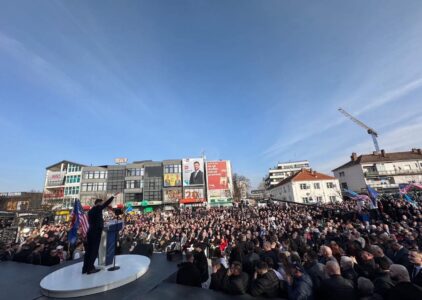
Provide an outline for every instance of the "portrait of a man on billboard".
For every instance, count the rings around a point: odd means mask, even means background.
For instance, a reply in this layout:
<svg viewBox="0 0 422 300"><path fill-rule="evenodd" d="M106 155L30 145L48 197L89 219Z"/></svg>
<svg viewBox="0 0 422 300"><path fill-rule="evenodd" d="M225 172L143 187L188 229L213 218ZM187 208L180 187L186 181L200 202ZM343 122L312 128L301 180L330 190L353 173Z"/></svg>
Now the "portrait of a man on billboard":
<svg viewBox="0 0 422 300"><path fill-rule="evenodd" d="M195 161L194 164L194 171L191 173L190 178L190 185L200 185L204 183L204 174L200 169L200 163L197 161Z"/></svg>

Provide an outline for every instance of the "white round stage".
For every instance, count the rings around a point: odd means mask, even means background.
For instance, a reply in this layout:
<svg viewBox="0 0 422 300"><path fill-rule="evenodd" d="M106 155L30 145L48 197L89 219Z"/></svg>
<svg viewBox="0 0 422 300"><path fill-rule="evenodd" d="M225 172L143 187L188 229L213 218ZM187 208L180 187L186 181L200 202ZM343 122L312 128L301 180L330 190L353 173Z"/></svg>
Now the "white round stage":
<svg viewBox="0 0 422 300"><path fill-rule="evenodd" d="M120 270L112 271L102 270L99 272L89 275L81 273L83 263L81 262L62 268L48 275L41 280L40 284L43 295L51 297L62 298L79 297L99 293L119 287L134 281L142 276L148 270L151 260L147 257L139 255L120 255L116 257L116 266L120 266Z"/></svg>

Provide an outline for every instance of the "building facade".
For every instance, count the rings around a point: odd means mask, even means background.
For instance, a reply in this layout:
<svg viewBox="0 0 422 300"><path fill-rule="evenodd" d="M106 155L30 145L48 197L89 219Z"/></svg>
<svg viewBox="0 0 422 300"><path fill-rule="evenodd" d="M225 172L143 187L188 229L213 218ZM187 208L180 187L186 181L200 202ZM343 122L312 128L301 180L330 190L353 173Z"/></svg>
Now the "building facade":
<svg viewBox="0 0 422 300"><path fill-rule="evenodd" d="M286 201L305 204L326 203L332 203L342 201L341 193L339 187L339 181L334 177L317 172L311 169L303 169L286 178L268 190L272 199L276 201Z"/></svg>
<svg viewBox="0 0 422 300"><path fill-rule="evenodd" d="M80 199L83 206L92 206L97 198L106 199L115 193L120 193L114 204L118 206L131 206L136 210L145 210L150 211L157 207L166 207L178 205L205 205L209 202L213 205L229 205L232 201L232 181L230 161L209 162L210 177L207 177L207 162L202 158L189 158L159 161L137 161L122 165L87 166L66 161L62 161L47 168L43 197L43 201L49 204L56 210L70 210L75 199ZM211 187L207 186L208 182L212 183Z"/></svg>
<svg viewBox="0 0 422 300"><path fill-rule="evenodd" d="M17 212L33 211L41 209L43 193L41 192L9 192L5 193L0 193L0 211Z"/></svg>
<svg viewBox="0 0 422 300"><path fill-rule="evenodd" d="M46 168L46 174L43 195L43 204L49 205L54 208L63 209L70 209L75 199L80 199L80 192L82 172L84 165L64 160Z"/></svg>
<svg viewBox="0 0 422 300"><path fill-rule="evenodd" d="M266 189L273 187L286 178L303 169L309 169L310 167L309 161L303 160L304 161L286 162L282 163L278 163L276 167L269 169L268 174L264 179Z"/></svg>
<svg viewBox="0 0 422 300"><path fill-rule="evenodd" d="M377 190L383 192L398 192L399 184L418 183L422 183L422 153L421 149L412 149L411 151L403 152L387 152L381 149L380 153L364 154L359 156L355 153L352 153L350 161L333 170L334 176L340 181L340 187L358 192L366 191L368 185Z"/></svg>

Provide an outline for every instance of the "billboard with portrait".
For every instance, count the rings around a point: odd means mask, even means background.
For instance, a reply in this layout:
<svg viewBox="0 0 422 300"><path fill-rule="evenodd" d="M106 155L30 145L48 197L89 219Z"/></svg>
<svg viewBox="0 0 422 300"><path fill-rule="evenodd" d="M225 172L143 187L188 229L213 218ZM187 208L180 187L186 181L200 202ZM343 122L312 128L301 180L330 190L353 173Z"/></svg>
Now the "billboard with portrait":
<svg viewBox="0 0 422 300"><path fill-rule="evenodd" d="M164 174L164 187L168 187L181 186L181 174L177 173L167 173L169 174Z"/></svg>
<svg viewBox="0 0 422 300"><path fill-rule="evenodd" d="M207 177L208 202L212 205L228 204L232 202L232 181L230 161L210 161L206 163Z"/></svg>
<svg viewBox="0 0 422 300"><path fill-rule="evenodd" d="M189 158L187 159L183 159L182 163L183 173L183 186L187 187L188 186L203 186L204 184L204 163L203 158Z"/></svg>
<svg viewBox="0 0 422 300"><path fill-rule="evenodd" d="M204 202L205 200L204 193L204 189L202 188L194 188L190 189L185 189L183 195L183 199L179 202L183 204L192 203Z"/></svg>
<svg viewBox="0 0 422 300"><path fill-rule="evenodd" d="M179 203L182 199L183 198L181 189L165 189L163 190L164 198L164 203Z"/></svg>

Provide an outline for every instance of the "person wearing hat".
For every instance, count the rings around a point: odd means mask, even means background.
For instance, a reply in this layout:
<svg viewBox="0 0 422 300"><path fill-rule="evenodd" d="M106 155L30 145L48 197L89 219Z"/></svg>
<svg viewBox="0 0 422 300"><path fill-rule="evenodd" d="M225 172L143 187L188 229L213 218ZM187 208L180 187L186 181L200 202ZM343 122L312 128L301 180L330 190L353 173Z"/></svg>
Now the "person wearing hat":
<svg viewBox="0 0 422 300"><path fill-rule="evenodd" d="M105 202L101 199L96 199L94 205L88 213L88 218L89 228L87 234L87 241L86 252L84 258L84 262L82 270L82 274L92 274L100 271L101 270L94 267L94 263L98 255L99 248L103 226L104 226L102 211L109 206L117 194L111 197Z"/></svg>
<svg viewBox="0 0 422 300"><path fill-rule="evenodd" d="M302 265L298 262L293 262L289 267L290 274L287 278L288 290L288 299L313 299L313 284L310 276L306 274L304 269Z"/></svg>

